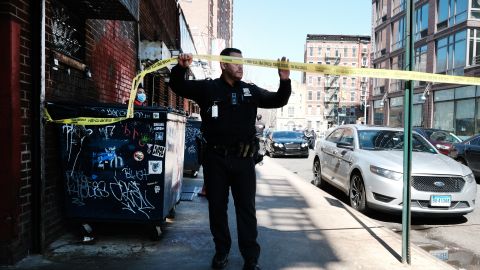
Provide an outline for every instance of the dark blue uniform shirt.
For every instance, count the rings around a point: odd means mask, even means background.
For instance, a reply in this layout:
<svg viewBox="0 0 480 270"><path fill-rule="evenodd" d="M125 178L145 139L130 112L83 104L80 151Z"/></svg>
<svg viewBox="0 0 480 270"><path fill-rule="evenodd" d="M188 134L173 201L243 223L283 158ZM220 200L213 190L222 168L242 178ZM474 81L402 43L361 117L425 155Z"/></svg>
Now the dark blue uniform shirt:
<svg viewBox="0 0 480 270"><path fill-rule="evenodd" d="M280 85L277 92L271 92L255 85L239 81L232 87L222 78L211 80L186 80L185 77L187 69L177 65L172 69L169 86L176 94L195 101L200 107L200 112L202 119L201 131L208 144L233 145L242 142L249 142L253 140L256 132L255 125L257 112L257 108L278 108L287 104L291 93L291 80L280 80ZM212 117L212 107L214 104L218 106L218 117Z"/></svg>

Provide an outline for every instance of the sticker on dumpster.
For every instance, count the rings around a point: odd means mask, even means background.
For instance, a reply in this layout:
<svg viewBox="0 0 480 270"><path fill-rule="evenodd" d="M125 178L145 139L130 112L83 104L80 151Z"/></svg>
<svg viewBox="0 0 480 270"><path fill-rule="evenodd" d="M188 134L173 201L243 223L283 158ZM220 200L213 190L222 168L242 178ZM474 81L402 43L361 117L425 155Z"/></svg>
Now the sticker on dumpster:
<svg viewBox="0 0 480 270"><path fill-rule="evenodd" d="M144 158L144 153L140 151L136 151L134 154L134 159L137 161L142 161Z"/></svg>
<svg viewBox="0 0 480 270"><path fill-rule="evenodd" d="M157 145L153 145L153 149L151 154L158 157L163 158L165 153L165 147L163 146Z"/></svg>
<svg viewBox="0 0 480 270"><path fill-rule="evenodd" d="M155 140L159 141L163 141L164 139L164 133L162 132L156 132L155 135Z"/></svg>
<svg viewBox="0 0 480 270"><path fill-rule="evenodd" d="M159 193L161 189L160 186L158 186L158 185L154 187L154 190L157 195Z"/></svg>
<svg viewBox="0 0 480 270"><path fill-rule="evenodd" d="M159 113L153 113L153 118L155 119L159 119L160 117Z"/></svg>
<svg viewBox="0 0 480 270"><path fill-rule="evenodd" d="M161 174L163 170L162 169L162 161L158 160L149 161L149 174Z"/></svg>

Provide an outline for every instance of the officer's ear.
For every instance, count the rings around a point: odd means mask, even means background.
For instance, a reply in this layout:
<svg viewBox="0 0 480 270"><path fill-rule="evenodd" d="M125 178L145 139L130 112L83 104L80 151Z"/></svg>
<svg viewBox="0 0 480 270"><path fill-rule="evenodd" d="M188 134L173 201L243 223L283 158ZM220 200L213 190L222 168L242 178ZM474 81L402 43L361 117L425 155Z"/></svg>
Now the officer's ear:
<svg viewBox="0 0 480 270"><path fill-rule="evenodd" d="M226 66L227 64L223 62L220 62L220 64L221 70L225 70L226 68Z"/></svg>

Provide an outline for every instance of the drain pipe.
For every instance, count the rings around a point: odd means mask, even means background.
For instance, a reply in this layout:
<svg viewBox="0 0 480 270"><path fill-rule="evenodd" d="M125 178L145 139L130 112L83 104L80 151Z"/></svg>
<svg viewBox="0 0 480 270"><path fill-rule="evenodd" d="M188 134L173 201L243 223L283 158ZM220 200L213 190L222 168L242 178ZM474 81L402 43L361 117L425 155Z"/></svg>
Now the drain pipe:
<svg viewBox="0 0 480 270"><path fill-rule="evenodd" d="M43 119L45 98L46 78L45 74L46 56L45 28L46 16L46 0L34 1L34 6L32 9L33 18L32 45L32 103L32 160L32 226L33 253L42 253L45 243L44 220L44 211L43 206L45 187L45 164L44 160L45 156L45 131Z"/></svg>

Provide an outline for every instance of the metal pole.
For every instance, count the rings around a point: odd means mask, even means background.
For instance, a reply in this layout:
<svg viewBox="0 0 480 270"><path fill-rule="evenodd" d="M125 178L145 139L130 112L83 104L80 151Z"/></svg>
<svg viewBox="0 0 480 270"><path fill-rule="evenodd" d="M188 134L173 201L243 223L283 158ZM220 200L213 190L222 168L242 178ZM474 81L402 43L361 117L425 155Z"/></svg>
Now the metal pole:
<svg viewBox="0 0 480 270"><path fill-rule="evenodd" d="M366 126L368 122L367 119L367 98L365 95L364 100L364 123Z"/></svg>
<svg viewBox="0 0 480 270"><path fill-rule="evenodd" d="M413 100L413 81L410 80L405 82L404 111L404 144L403 153L403 200L402 223L402 262L405 263L411 264L410 239L411 215L411 171L412 149L412 117L411 113L413 109L412 98ZM413 70L414 58L414 39L413 41L414 5L413 0L407 0L406 21L406 38L405 61L405 66L406 70L411 71Z"/></svg>

